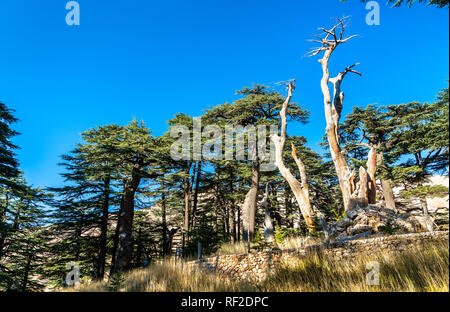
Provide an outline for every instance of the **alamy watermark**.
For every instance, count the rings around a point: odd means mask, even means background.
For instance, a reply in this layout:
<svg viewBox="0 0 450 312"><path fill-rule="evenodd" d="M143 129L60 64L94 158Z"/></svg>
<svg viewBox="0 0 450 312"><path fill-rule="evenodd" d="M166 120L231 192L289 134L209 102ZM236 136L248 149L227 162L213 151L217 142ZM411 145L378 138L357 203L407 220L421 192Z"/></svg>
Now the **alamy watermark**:
<svg viewBox="0 0 450 312"><path fill-rule="evenodd" d="M278 134L278 126L274 125L267 126L263 125L254 126L228 125L222 127L218 125L207 125L202 128L201 117L193 118L192 128L184 125L175 125L170 128L170 136L178 139L171 145L170 152L172 159L177 160L236 160L240 161L249 160L255 161L257 158L261 162L260 171L272 171L276 169L275 164L275 146L269 136Z"/></svg>
<svg viewBox="0 0 450 312"><path fill-rule="evenodd" d="M77 262L70 262L66 264L66 270L70 271L66 274L65 281L65 285L77 287L79 285L80 281L80 270L79 263Z"/></svg>
<svg viewBox="0 0 450 312"><path fill-rule="evenodd" d="M375 261L371 261L366 264L366 270L370 270L366 275L366 285L371 286L379 286L380 284L380 267L379 263Z"/></svg>
<svg viewBox="0 0 450 312"><path fill-rule="evenodd" d="M367 25L371 26L374 25L380 25L380 6L378 2L376 1L368 1L365 6L366 10L371 10L367 13L365 21Z"/></svg>
<svg viewBox="0 0 450 312"><path fill-rule="evenodd" d="M65 9L70 11L66 14L66 18L65 20L67 25L72 26L76 25L80 25L80 6L78 2L76 1L68 1L66 4Z"/></svg>

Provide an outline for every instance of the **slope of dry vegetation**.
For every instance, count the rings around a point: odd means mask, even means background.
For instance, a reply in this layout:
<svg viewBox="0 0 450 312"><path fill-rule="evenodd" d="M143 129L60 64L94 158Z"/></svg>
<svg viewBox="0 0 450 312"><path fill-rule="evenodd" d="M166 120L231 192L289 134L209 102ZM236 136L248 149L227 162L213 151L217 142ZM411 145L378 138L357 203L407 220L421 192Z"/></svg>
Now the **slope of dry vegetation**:
<svg viewBox="0 0 450 312"><path fill-rule="evenodd" d="M81 286L78 291L127 291L150 292L166 291L170 292L189 291L198 292L217 291L318 292L363 292L386 291L408 291L415 292L438 291L449 292L449 242L441 242L395 254L383 252L369 256L362 256L337 262L321 254L312 254L300 259L292 260L281 265L272 276L261 283L256 284L247 282L223 279L216 275L189 269L188 267L168 261L153 265L149 268L132 271L111 283L93 283ZM380 268L380 286L366 286L366 276L368 272L365 265L371 261L378 261Z"/></svg>

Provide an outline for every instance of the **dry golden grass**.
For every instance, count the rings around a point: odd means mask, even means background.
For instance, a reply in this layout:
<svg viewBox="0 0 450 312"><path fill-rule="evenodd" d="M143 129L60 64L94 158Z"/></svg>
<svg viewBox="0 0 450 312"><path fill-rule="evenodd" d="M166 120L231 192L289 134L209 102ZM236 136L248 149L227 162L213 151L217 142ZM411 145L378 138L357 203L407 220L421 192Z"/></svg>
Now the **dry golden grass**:
<svg viewBox="0 0 450 312"><path fill-rule="evenodd" d="M342 261L334 261L322 254L312 254L300 259L291 260L278 268L274 275L264 281L260 286L263 291L305 292L400 292L449 291L449 246L447 241L446 243L437 243L421 248L413 248L398 254L383 252L369 256L361 256ZM373 261L379 262L379 286L366 284L366 276L369 271L366 267L368 263Z"/></svg>
<svg viewBox="0 0 450 312"><path fill-rule="evenodd" d="M127 291L150 292L158 291L165 292L183 292L187 291L198 292L235 291L308 292L373 292L384 291L388 292L405 291L417 292L432 291L449 291L449 246L446 242L431 244L422 248L416 248L397 254L382 252L368 256L360 256L341 261L335 261L322 254L311 254L305 257L289 261L280 265L274 274L261 283L257 284L221 278L214 274L210 274L191 269L187 266L167 261L159 264L155 264L145 269L135 270L124 275L121 282L114 287L107 283L93 283L81 286L79 291ZM368 270L365 265L371 261L378 261L380 270L380 286L375 286L366 285L366 277Z"/></svg>
<svg viewBox="0 0 450 312"><path fill-rule="evenodd" d="M288 249L294 249L306 247L311 245L320 244L321 240L319 238L305 237L288 237L284 239L283 243L276 244L278 248L283 250ZM246 254L248 250L248 246L246 242L238 242L236 243L226 243L221 246L218 251L212 254L206 257L211 257L225 255ZM252 250L258 245L252 242L251 246Z"/></svg>
<svg viewBox="0 0 450 312"><path fill-rule="evenodd" d="M320 244L321 243L321 239L320 238L308 237L289 237L285 238L282 244L278 244L279 249L292 249L303 248L308 246Z"/></svg>
<svg viewBox="0 0 450 312"><path fill-rule="evenodd" d="M124 275L121 279L122 281L115 288L105 282L94 282L80 287L78 291L87 292L121 291L125 292L214 292L237 291L256 291L257 289L249 283L232 281L220 277L216 275L193 269L186 265L181 264L180 262L176 263L172 261L165 261L165 262L154 264L145 269L138 269Z"/></svg>

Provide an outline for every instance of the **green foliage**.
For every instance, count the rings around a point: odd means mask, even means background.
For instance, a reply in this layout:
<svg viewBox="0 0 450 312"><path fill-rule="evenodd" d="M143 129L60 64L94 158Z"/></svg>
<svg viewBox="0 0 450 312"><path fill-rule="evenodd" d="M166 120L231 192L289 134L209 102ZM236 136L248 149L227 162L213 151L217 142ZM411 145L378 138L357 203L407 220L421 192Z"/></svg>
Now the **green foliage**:
<svg viewBox="0 0 450 312"><path fill-rule="evenodd" d="M255 231L255 235L253 240L252 243L251 249L257 251L262 251L270 249L273 249L275 245L275 242L270 242L265 239L264 236L261 231Z"/></svg>
<svg viewBox="0 0 450 312"><path fill-rule="evenodd" d="M254 236L253 240L252 242L256 244L260 243L264 241L264 236L261 232L261 231L256 230Z"/></svg>
<svg viewBox="0 0 450 312"><path fill-rule="evenodd" d="M386 152L386 158L389 163L402 167L408 167L417 166L422 170L416 174L412 182L418 182L423 180L426 176L435 172L443 172L448 170L449 149L448 88L440 93L435 103L429 104L425 104L414 102L406 104L387 106L387 114L391 129L390 135L390 144L385 146Z"/></svg>
<svg viewBox="0 0 450 312"><path fill-rule="evenodd" d="M288 228L286 229L285 230L285 234L286 232L285 238L300 237L304 235L305 235L305 231L303 229L299 228Z"/></svg>
<svg viewBox="0 0 450 312"><path fill-rule="evenodd" d="M257 242L250 248L258 252L261 251L273 249L275 245L274 242L269 242L265 239L263 238Z"/></svg>
<svg viewBox="0 0 450 312"><path fill-rule="evenodd" d="M42 280L50 280L47 284L60 286L66 272L66 263L73 261L79 262L83 280L89 279L93 271L110 266L107 260L119 254L122 234L126 234L130 242L129 267L138 267L171 253L174 247L184 247L184 257L197 256L197 243L201 242L203 255L214 254L224 242L239 241L238 221L243 222L241 205L252 182L253 169L250 161L216 160L173 160L170 156L170 149L174 140L168 133L154 138L144 123L135 119L125 126L113 124L90 129L82 133L82 140L73 150L62 157L64 185L43 191L29 186L20 174L14 151L17 147L10 141L17 133L9 127L17 120L6 106L0 102L0 291L35 291L43 289ZM449 192L447 187L426 185L428 175L448 172L449 145L448 112L448 88L439 94L435 103L411 103L398 105L355 107L340 126L339 135L351 167L365 166L369 146L375 147L381 158L377 175L405 188L400 195L406 200L414 197L443 196ZM214 123L222 127L229 125L278 125L280 111L284 98L282 94L262 85L253 85L237 92L238 100L208 109L202 117L204 124ZM311 203L323 213L328 221L338 221L344 217L341 192L332 162L307 146L307 140L304 136L286 135L286 146L293 144L306 167ZM271 185L269 194L270 210L275 226L275 244L289 243L288 238L303 236L320 237L320 232L308 233L304 220L300 220L298 228L293 228L299 213L291 188L278 171L262 172L258 187L266 183ZM287 113L290 122L306 123L309 113L299 105L290 102ZM192 117L179 112L168 123L169 127L184 125L192 131ZM252 243L254 251L273 248L274 244L264 239L261 231L256 231ZM120 269L109 281L109 291L121 290L126 272ZM283 152L286 165L294 175L298 175L298 169L287 147ZM166 246L169 230L175 230L177 237L182 232L184 240L179 244L179 236L173 243L178 246ZM391 224L379 227L379 231L391 234L399 231ZM261 227L265 218L258 207L256 217L256 228ZM316 218L317 229L321 228Z"/></svg>
<svg viewBox="0 0 450 312"><path fill-rule="evenodd" d="M394 186L399 185L407 186L412 189L417 189L416 194L421 194L419 186L424 183L429 175L448 172L449 148L449 115L448 88L440 92L435 103L423 103L413 102L406 104L382 106L369 105L365 108L354 107L351 113L347 116L340 128L340 133L343 146L352 167L356 169L360 166L365 166L369 147L373 147L378 155L377 177L391 180Z"/></svg>
<svg viewBox="0 0 450 312"><path fill-rule="evenodd" d="M394 183L395 184L399 184L403 182L412 180L414 177L423 172L423 168L422 170L419 166L413 166L403 167L400 166L392 168L391 173L391 179Z"/></svg>
<svg viewBox="0 0 450 312"><path fill-rule="evenodd" d="M251 87L246 87L235 93L244 97L235 101L231 104L225 103L210 109L206 113L206 118L218 122L225 122L228 124L245 126L250 125L256 125L263 124L268 125L277 123L279 117L279 113L285 98L279 93L270 89L263 85L255 84ZM290 103L288 110L290 118L295 121L305 122L310 114L295 103Z"/></svg>
<svg viewBox="0 0 450 312"><path fill-rule="evenodd" d="M43 272L42 268L46 260L43 256L43 252L47 249L47 239L41 228L45 219L45 215L42 205L48 195L39 190L28 186L24 178L20 176L13 182L17 187L8 191L7 195L7 199L2 206L6 208L5 213L0 220L0 291L37 291L43 289L43 284L35 277L43 277Z"/></svg>
<svg viewBox="0 0 450 312"><path fill-rule="evenodd" d="M196 227L188 233L189 240L184 250L184 257L196 256L198 251L198 242L200 242L202 247L202 254L205 255L211 254L217 251L225 240L221 233L209 224L207 216L202 216L201 219Z"/></svg>
<svg viewBox="0 0 450 312"><path fill-rule="evenodd" d="M409 7L410 7L415 3L425 3L431 6L436 6L440 8L444 8L449 5L449 0L387 0L387 3L392 4L392 7L399 7L405 4ZM340 0L340 1L345 3L348 1L346 0ZM361 2L367 2L370 0L361 0Z"/></svg>
<svg viewBox="0 0 450 312"><path fill-rule="evenodd" d="M280 227L281 226L276 226L274 235L276 243L283 244L285 239L287 235L287 232Z"/></svg>
<svg viewBox="0 0 450 312"><path fill-rule="evenodd" d="M406 190L404 190L400 192L400 196L405 199L409 199L413 197L419 198L430 197L430 198L435 197L444 197L448 195L449 191L450 190L446 187L441 185L436 185L432 186L428 185L422 185L424 186L419 186L412 189Z"/></svg>
<svg viewBox="0 0 450 312"><path fill-rule="evenodd" d="M344 209L334 209L330 212L332 213L332 217L334 218L335 222L337 222L346 217L346 213Z"/></svg>
<svg viewBox="0 0 450 312"><path fill-rule="evenodd" d="M399 231L400 229L392 224L392 222L387 222L387 224L383 226L383 225L378 226L378 231L384 233L391 235L392 235Z"/></svg>
<svg viewBox="0 0 450 312"><path fill-rule="evenodd" d="M114 274L109 280L108 285L108 290L113 292L117 292L118 291L125 280L124 273L122 270L120 270Z"/></svg>
<svg viewBox="0 0 450 312"><path fill-rule="evenodd" d="M16 186L10 179L18 177L20 172L19 167L19 163L17 159L14 150L19 147L12 143L12 138L18 135L19 133L9 127L13 124L19 120L13 116L14 110L10 109L4 104L0 102L0 187L7 186L15 188Z"/></svg>

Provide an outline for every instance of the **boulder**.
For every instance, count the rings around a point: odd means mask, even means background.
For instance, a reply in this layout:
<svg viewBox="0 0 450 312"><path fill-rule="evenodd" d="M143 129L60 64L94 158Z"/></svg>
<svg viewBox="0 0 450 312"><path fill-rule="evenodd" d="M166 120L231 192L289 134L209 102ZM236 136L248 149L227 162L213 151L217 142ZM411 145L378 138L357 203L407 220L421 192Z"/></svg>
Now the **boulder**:
<svg viewBox="0 0 450 312"><path fill-rule="evenodd" d="M346 212L346 216L351 219L353 219L358 215L358 211L360 210L354 209L352 210L350 210Z"/></svg>
<svg viewBox="0 0 450 312"><path fill-rule="evenodd" d="M350 234L353 236L357 234L359 234L365 232L372 232L373 228L371 226L367 225L359 224L357 224L351 229Z"/></svg>
<svg viewBox="0 0 450 312"><path fill-rule="evenodd" d="M345 217L336 222L329 225L330 235L338 240L343 240L354 239L361 236L365 237L368 235L376 235L382 229L386 230L387 226L391 228L396 232L414 232L415 230L414 224L418 224L414 217L408 214L397 214L392 210L376 206L370 205L366 207L360 207L347 211Z"/></svg>
<svg viewBox="0 0 450 312"><path fill-rule="evenodd" d="M345 217L341 219L336 223L336 228L341 231L345 229L350 225L352 224L352 223L351 219Z"/></svg>

